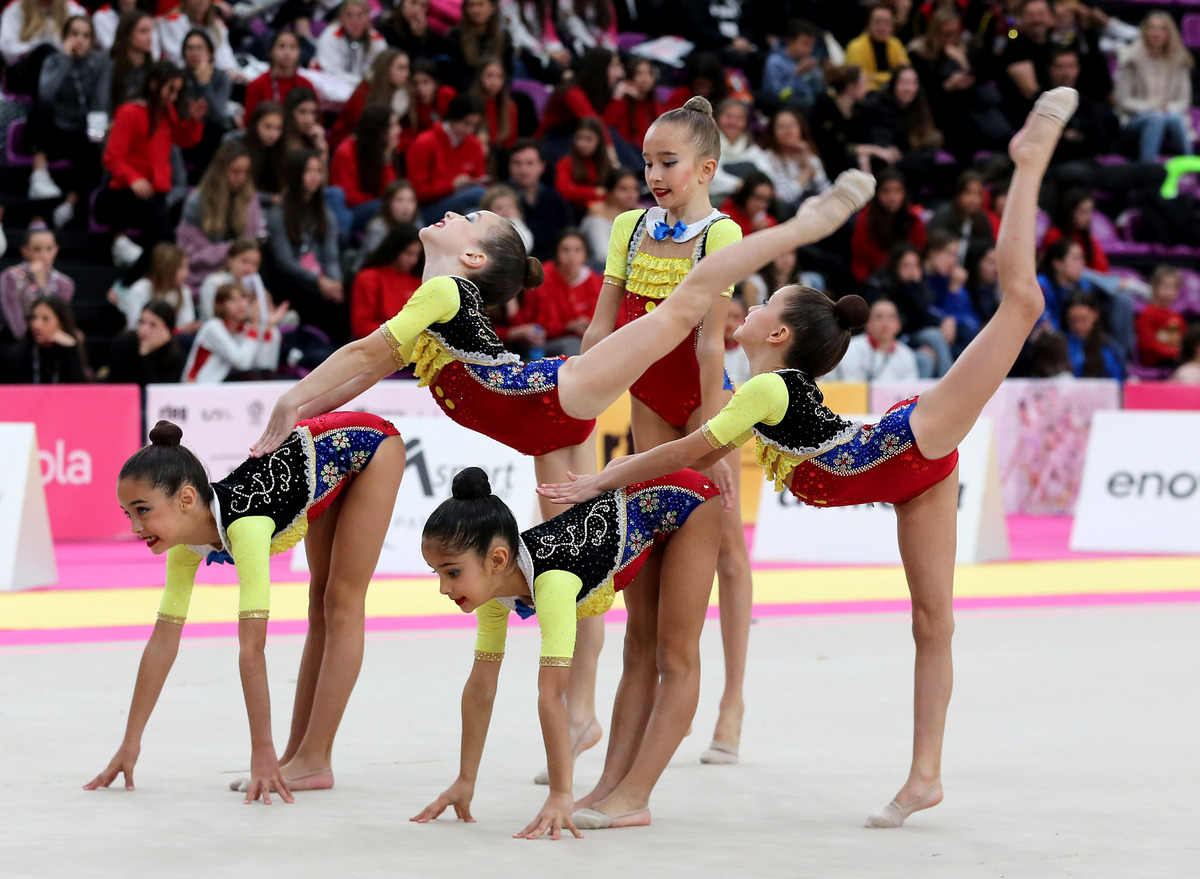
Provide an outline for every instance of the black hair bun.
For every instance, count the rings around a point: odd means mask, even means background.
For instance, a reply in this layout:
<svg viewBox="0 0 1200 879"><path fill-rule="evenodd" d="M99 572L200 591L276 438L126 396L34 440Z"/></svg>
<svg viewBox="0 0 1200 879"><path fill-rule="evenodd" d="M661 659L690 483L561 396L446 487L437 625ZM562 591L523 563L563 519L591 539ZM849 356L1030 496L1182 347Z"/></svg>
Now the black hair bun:
<svg viewBox="0 0 1200 879"><path fill-rule="evenodd" d="M526 290L531 290L539 288L544 283L545 277L543 267L540 261L536 257L528 256L526 260L525 272L522 284L522 288Z"/></svg>
<svg viewBox="0 0 1200 879"><path fill-rule="evenodd" d="M869 318L869 307L866 302L861 296L851 294L842 297L835 304L835 313L840 327L845 330L853 330L864 326Z"/></svg>
<svg viewBox="0 0 1200 879"><path fill-rule="evenodd" d="M452 494L455 499L462 500L471 500L485 498L492 494L487 473L483 469L476 467L469 467L456 474L452 482Z"/></svg>
<svg viewBox="0 0 1200 879"><path fill-rule="evenodd" d="M149 437L151 444L158 446L178 446L182 439L183 433L181 428L173 423L165 420L160 420L150 432Z"/></svg>

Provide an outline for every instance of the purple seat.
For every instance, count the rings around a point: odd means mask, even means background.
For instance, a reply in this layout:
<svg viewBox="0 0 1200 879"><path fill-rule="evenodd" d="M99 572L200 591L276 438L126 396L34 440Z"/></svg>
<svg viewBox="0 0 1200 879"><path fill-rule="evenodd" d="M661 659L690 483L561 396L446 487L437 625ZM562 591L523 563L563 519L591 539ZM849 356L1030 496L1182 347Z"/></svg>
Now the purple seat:
<svg viewBox="0 0 1200 879"><path fill-rule="evenodd" d="M1179 269L1181 279L1180 295L1175 309L1184 314L1195 317L1200 315L1200 273L1190 269L1183 268Z"/></svg>
<svg viewBox="0 0 1200 879"><path fill-rule="evenodd" d="M1134 380L1145 381L1162 381L1168 379L1173 371L1170 367L1156 367L1146 366L1136 362L1132 362L1126 365L1127 378Z"/></svg>
<svg viewBox="0 0 1200 879"><path fill-rule="evenodd" d="M8 165L16 167L33 167L33 156L23 150L24 131L27 123L26 119L13 120L6 131L6 161ZM51 170L60 170L70 168L71 164L70 160L62 159L48 162L47 167Z"/></svg>
<svg viewBox="0 0 1200 879"><path fill-rule="evenodd" d="M629 32L631 33L618 33L617 44L618 49L623 52L629 52L637 46L646 41L647 38L645 34Z"/></svg>
<svg viewBox="0 0 1200 879"><path fill-rule="evenodd" d="M512 89L528 96L534 104L537 118L541 119L550 96L550 91L547 86L535 80L527 79L513 79Z"/></svg>
<svg viewBox="0 0 1200 879"><path fill-rule="evenodd" d="M1128 163L1128 159L1125 156L1117 154L1096 155L1095 160L1099 165L1106 167L1124 165Z"/></svg>
<svg viewBox="0 0 1200 879"><path fill-rule="evenodd" d="M1052 221L1049 214L1039 208L1037 211L1035 229L1035 242L1039 248L1047 232L1052 224Z"/></svg>
<svg viewBox="0 0 1200 879"><path fill-rule="evenodd" d="M1117 230L1107 215L1098 210L1093 212L1090 227L1091 234L1095 240L1099 242L1102 247L1107 250L1110 245L1120 241Z"/></svg>
<svg viewBox="0 0 1200 879"><path fill-rule="evenodd" d="M1190 49L1195 49L1200 48L1200 13L1188 13L1183 16L1181 22L1181 33L1185 46Z"/></svg>

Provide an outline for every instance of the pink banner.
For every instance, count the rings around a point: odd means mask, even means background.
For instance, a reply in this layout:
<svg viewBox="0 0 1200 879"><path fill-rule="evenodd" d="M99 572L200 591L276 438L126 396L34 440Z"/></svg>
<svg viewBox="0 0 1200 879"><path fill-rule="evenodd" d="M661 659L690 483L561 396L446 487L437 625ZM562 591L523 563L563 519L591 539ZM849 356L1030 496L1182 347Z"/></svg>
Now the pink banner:
<svg viewBox="0 0 1200 879"><path fill-rule="evenodd" d="M1131 410L1200 410L1200 386L1162 382L1160 383L1126 383L1124 390L1124 408Z"/></svg>
<svg viewBox="0 0 1200 879"><path fill-rule="evenodd" d="M108 538L128 533L128 525L116 502L115 489L117 476L124 461L139 447L141 404L139 390L135 385L85 385L17 386L0 386L0 419L11 422L33 422L37 428L40 465L54 539L85 539Z"/></svg>

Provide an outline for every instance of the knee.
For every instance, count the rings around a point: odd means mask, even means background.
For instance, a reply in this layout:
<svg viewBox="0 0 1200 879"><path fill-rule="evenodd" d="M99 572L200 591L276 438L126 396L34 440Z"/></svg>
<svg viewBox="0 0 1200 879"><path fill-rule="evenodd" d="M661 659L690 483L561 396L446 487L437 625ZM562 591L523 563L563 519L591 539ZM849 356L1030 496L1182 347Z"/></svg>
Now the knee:
<svg viewBox="0 0 1200 879"><path fill-rule="evenodd" d="M326 626L332 628L344 625L356 625L361 626L365 613L365 595L355 594L352 590L336 588L336 584L331 584L326 593L323 607Z"/></svg>
<svg viewBox="0 0 1200 879"><path fill-rule="evenodd" d="M912 616L912 630L914 640L919 647L949 646L953 636L955 625L951 609L931 609L914 605Z"/></svg>
<svg viewBox="0 0 1200 879"><path fill-rule="evenodd" d="M627 666L640 664L654 660L657 649L657 640L656 633L651 629L627 625L623 649L624 661Z"/></svg>
<svg viewBox="0 0 1200 879"><path fill-rule="evenodd" d="M678 645L664 644L657 649L655 660L660 677L665 681L672 680L685 680L693 676L698 676L700 668L700 659L698 645Z"/></svg>

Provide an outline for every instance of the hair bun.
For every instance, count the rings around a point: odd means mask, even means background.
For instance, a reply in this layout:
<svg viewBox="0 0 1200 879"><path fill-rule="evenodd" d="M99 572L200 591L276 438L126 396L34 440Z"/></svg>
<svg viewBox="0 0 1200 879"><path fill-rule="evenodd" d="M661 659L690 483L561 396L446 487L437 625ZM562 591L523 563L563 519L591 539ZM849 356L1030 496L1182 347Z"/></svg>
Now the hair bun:
<svg viewBox="0 0 1200 879"><path fill-rule="evenodd" d="M484 470L478 467L468 467L454 476L452 483L452 496L459 500L471 500L484 498L490 496L492 492L487 474Z"/></svg>
<svg viewBox="0 0 1200 879"><path fill-rule="evenodd" d="M174 423L161 419L149 433L150 444L161 446L176 446L180 444L183 434L182 429Z"/></svg>
<svg viewBox="0 0 1200 879"><path fill-rule="evenodd" d="M523 283L523 289L528 290L532 290L541 287L545 279L544 269L539 259L530 256L526 258L525 272Z"/></svg>
<svg viewBox="0 0 1200 879"><path fill-rule="evenodd" d="M709 117L713 117L713 108L710 102L706 98L697 95L688 99L683 106L682 109L696 112Z"/></svg>
<svg viewBox="0 0 1200 879"><path fill-rule="evenodd" d="M870 309L866 302L861 296L851 294L842 297L835 304L835 312L838 323L844 330L853 330L864 326L869 318Z"/></svg>

